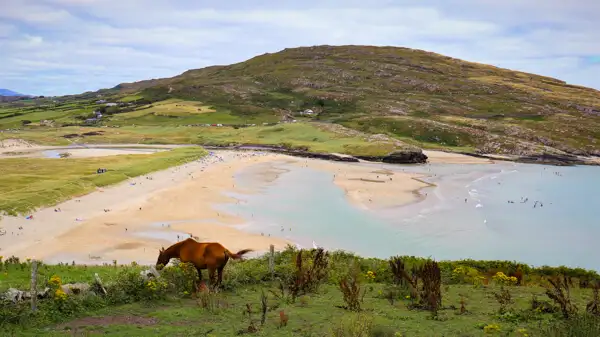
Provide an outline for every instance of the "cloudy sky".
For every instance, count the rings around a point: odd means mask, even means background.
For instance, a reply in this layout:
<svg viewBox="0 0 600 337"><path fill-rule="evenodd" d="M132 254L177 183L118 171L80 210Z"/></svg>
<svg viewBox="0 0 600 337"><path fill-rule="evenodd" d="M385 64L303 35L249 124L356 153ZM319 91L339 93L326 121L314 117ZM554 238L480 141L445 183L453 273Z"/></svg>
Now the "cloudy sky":
<svg viewBox="0 0 600 337"><path fill-rule="evenodd" d="M479 62L556 77L571 83L600 88L600 0L370 0L305 0L301 1L275 0L214 1L192 0L0 0L0 87L28 94L49 95L70 94L110 87L119 83L154 78L174 76L188 69L242 61L256 55L296 46L356 44L400 46L427 50L471 61Z"/></svg>

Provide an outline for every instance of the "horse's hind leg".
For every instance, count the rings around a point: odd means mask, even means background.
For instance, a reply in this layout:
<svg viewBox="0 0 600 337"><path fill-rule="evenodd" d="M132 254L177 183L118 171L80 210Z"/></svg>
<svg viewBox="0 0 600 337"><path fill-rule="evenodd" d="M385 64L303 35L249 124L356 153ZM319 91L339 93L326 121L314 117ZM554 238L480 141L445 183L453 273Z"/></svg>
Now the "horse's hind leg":
<svg viewBox="0 0 600 337"><path fill-rule="evenodd" d="M222 282L223 272L225 265L224 263L223 265L218 267L217 270L217 287L221 287Z"/></svg>

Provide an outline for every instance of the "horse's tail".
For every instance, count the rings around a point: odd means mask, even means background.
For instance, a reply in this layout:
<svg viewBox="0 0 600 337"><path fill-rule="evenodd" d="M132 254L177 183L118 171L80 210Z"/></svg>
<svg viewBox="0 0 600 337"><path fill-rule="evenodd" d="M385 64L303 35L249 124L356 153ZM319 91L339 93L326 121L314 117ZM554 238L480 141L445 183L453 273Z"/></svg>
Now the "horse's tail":
<svg viewBox="0 0 600 337"><path fill-rule="evenodd" d="M241 259L244 254L254 251L251 249L245 249L241 250L236 253L235 254L230 251L226 249L225 250L225 255L233 259Z"/></svg>

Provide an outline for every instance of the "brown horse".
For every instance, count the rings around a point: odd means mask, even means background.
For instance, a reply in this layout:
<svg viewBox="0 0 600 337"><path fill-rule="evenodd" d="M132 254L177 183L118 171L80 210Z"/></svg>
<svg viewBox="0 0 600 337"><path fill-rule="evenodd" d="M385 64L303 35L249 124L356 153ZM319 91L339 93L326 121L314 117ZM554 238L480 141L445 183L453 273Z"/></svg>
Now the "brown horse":
<svg viewBox="0 0 600 337"><path fill-rule="evenodd" d="M185 240L174 244L166 249L162 248L159 254L156 266L159 270L169 263L170 259L177 258L184 263L189 262L193 263L197 270L199 279L197 284L201 284L202 274L201 270L208 269L210 282L217 286L221 284L223 271L224 268L230 258L237 259L241 259L244 254L253 251L250 249L244 249L234 254L219 243L213 242L198 242L191 238ZM216 283L214 283L215 271L218 275Z"/></svg>

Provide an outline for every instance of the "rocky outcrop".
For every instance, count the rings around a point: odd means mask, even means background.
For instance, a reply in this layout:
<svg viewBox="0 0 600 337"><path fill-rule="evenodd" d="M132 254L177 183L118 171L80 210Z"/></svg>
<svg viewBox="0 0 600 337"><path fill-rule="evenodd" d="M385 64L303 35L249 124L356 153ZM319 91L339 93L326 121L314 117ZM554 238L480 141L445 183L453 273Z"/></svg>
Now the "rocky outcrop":
<svg viewBox="0 0 600 337"><path fill-rule="evenodd" d="M419 149L411 149L409 150L405 150L395 151L387 155L383 156L356 156L356 158L369 161L381 162L385 163L394 164L413 164L426 163L428 157Z"/></svg>
<svg viewBox="0 0 600 337"><path fill-rule="evenodd" d="M387 163L395 164L418 163L426 163L428 158L420 149L416 150L407 150L397 151L393 152L382 158L382 162Z"/></svg>
<svg viewBox="0 0 600 337"><path fill-rule="evenodd" d="M562 166L587 165L599 165L590 161L586 161L574 156L543 153L543 154L536 155L522 156L515 159L516 162L539 164Z"/></svg>

